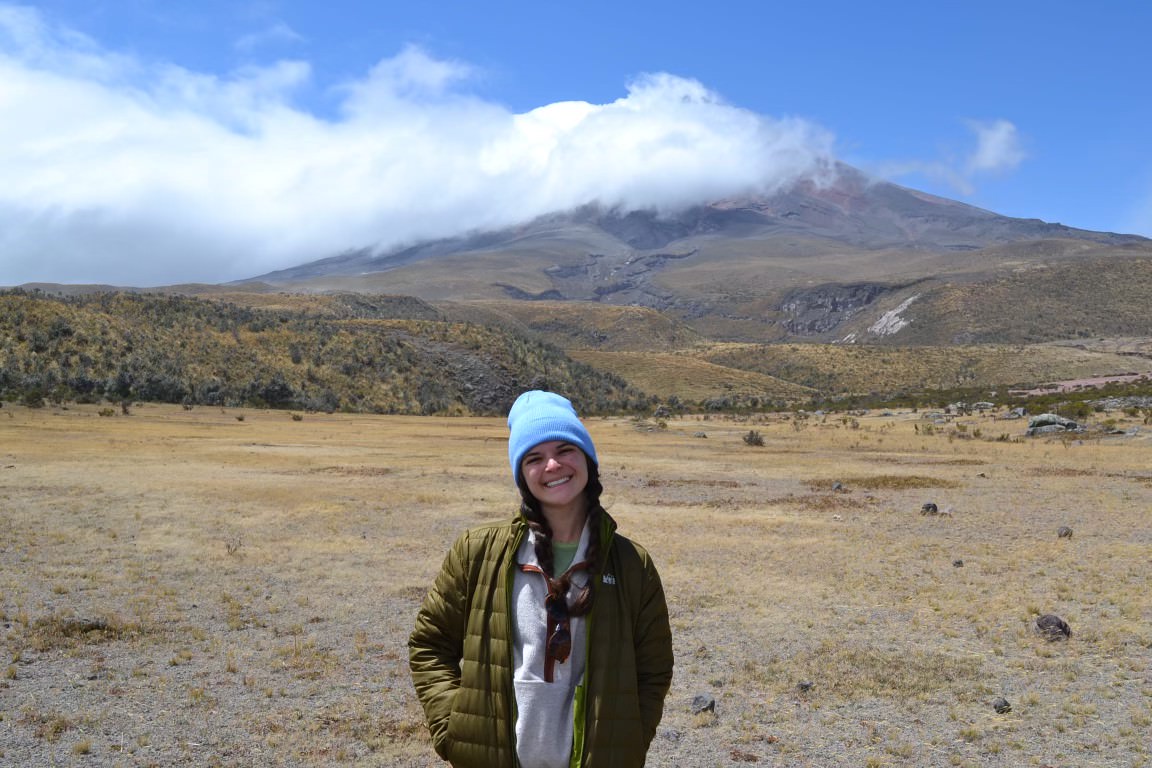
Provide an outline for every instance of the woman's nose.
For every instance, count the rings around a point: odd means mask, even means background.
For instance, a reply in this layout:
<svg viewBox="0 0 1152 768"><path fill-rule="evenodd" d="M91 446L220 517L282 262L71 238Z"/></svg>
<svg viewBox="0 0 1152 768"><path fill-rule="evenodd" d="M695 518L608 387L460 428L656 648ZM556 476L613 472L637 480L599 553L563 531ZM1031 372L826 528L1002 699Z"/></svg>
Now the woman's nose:
<svg viewBox="0 0 1152 768"><path fill-rule="evenodd" d="M553 471L562 465L553 457L549 457L546 462L545 469L547 471Z"/></svg>

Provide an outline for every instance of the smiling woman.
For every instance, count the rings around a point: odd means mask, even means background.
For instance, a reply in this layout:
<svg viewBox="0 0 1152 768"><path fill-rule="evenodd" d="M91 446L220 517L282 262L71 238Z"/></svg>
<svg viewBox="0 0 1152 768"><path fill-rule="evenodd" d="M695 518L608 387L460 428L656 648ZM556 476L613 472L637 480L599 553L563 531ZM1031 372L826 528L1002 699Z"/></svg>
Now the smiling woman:
<svg viewBox="0 0 1152 768"><path fill-rule="evenodd" d="M673 658L668 611L660 578L646 551L616 532L616 525L600 503L601 487L594 443L569 401L557 394L536 390L520 395L508 416L510 466L521 496L520 513L511 520L469 530L456 540L420 610L409 644L412 676L437 753L457 768L519 765L523 768L643 766L672 678Z"/></svg>

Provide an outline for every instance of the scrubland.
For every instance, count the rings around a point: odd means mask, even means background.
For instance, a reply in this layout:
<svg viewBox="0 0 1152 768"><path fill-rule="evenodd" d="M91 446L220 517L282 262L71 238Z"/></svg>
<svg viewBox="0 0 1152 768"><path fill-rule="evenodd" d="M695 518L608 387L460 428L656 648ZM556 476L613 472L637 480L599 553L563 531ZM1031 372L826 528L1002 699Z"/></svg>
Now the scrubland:
<svg viewBox="0 0 1152 768"><path fill-rule="evenodd" d="M601 457L607 505L623 532L649 548L665 580L675 638L676 676L648 764L655 766L1143 766L1152 753L1152 596L1148 588L1152 550L1152 428L1111 413L1123 434L1023 439L1025 423L985 415L946 420L901 411L882 414L588 420ZM127 415L93 406L29 409L3 404L0 427L0 764L60 766L436 766L408 676L405 642L421 599L453 537L464 528L515 511L502 419L379 416L138 405ZM1050 643L1034 633L1035 619L1046 612L1061 615L1073 628L1070 640ZM692 712L696 695L714 696L715 711ZM998 696L1011 703L1007 713L992 708ZM929 501L941 514L920 514Z"/></svg>

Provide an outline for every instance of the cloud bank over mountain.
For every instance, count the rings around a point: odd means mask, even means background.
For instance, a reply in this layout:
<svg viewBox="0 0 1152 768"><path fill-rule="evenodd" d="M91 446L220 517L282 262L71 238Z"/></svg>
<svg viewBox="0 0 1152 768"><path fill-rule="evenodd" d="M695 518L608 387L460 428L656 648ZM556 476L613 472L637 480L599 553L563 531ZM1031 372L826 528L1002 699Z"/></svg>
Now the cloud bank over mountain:
<svg viewBox="0 0 1152 768"><path fill-rule="evenodd" d="M417 240L512 224L537 215L591 202L665 211L734 194L769 193L800 178L818 178L834 159L835 139L829 131L804 119L769 117L732 105L697 80L665 73L641 75L613 103L556 102L519 114L471 94L478 72L466 62L439 59L415 46L384 59L359 79L330 86L339 108L324 117L300 107L294 97L314 76L308 62L291 59L216 76L103 49L96 41L50 24L33 9L0 5L0 202L0 284L46 281L155 285L186 281L221 282L368 246L386 248ZM1009 167L1021 160L1014 126L1001 122L979 127L980 147L970 162L974 172ZM297 34L286 27L272 32L282 37Z"/></svg>

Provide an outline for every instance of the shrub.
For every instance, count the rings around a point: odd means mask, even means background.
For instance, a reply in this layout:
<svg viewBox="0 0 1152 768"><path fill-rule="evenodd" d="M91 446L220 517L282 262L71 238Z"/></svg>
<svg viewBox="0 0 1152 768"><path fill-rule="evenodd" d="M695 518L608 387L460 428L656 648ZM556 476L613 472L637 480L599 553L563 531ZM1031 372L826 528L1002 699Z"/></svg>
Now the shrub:
<svg viewBox="0 0 1152 768"><path fill-rule="evenodd" d="M751 430L743 436L744 443L748 445L760 447L764 446L764 438L757 430Z"/></svg>

